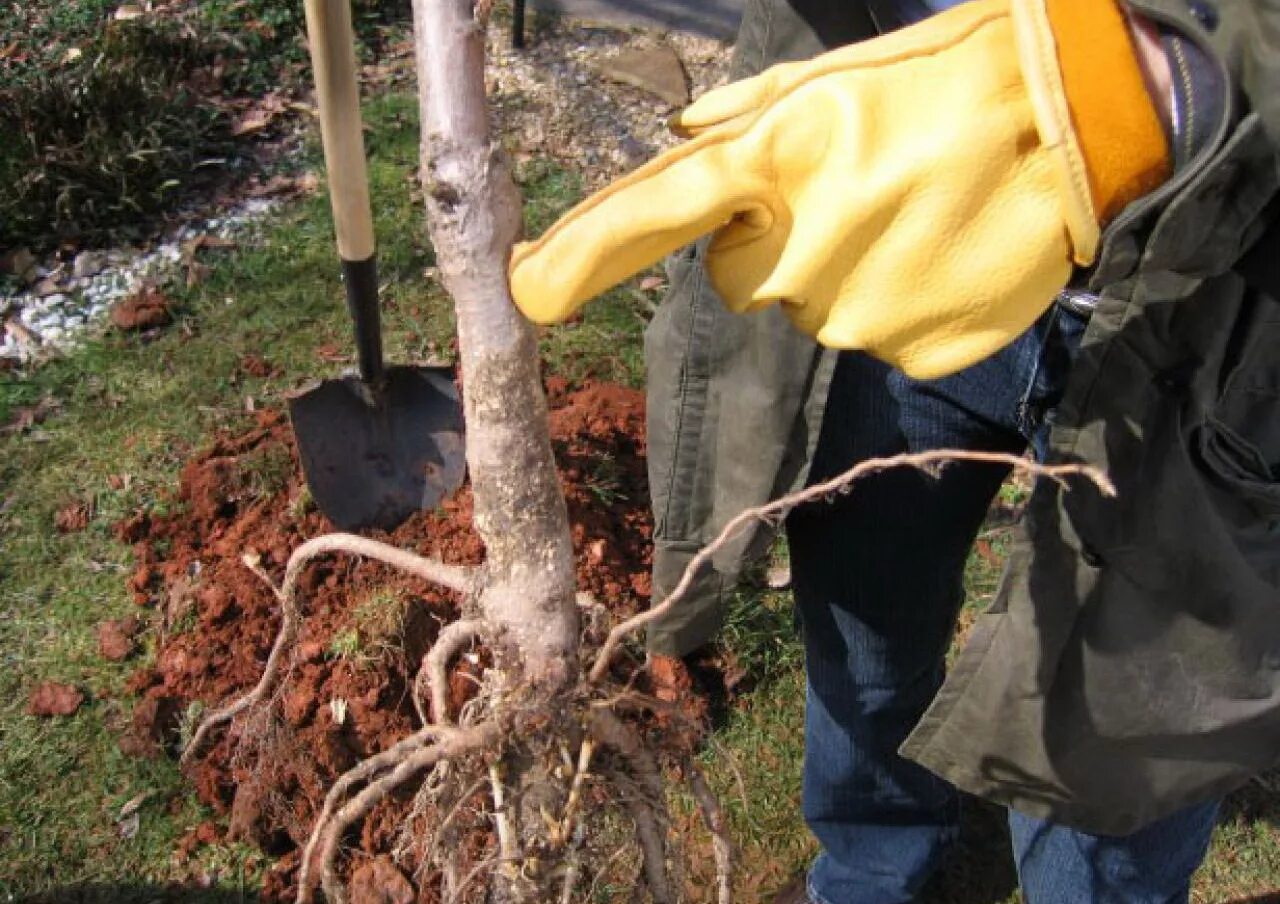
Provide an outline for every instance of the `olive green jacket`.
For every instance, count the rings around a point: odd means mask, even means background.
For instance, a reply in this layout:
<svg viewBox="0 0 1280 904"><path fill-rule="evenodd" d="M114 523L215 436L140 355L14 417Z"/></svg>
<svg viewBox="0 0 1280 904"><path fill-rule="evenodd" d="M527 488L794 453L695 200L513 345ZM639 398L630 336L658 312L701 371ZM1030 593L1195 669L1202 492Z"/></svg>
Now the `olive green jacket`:
<svg viewBox="0 0 1280 904"><path fill-rule="evenodd" d="M1124 834L1189 804L1220 795L1280 761L1280 265L1277 193L1280 175L1280 5L1248 0L1134 0L1133 7L1201 42L1232 86L1232 98L1207 147L1158 191L1131 206L1105 231L1102 252L1086 283L1100 299L1052 426L1050 460L1090 462L1107 470L1120 492L1111 500L1084 483L1036 485L994 605L982 616L931 707L902 751L967 791L1098 834ZM649 332L651 474L657 518L656 592L670 587L672 573L735 512L801 483L820 420L832 359L784 328L780 319L728 318L703 286L660 310ZM761 537L726 550L682 624L663 624L651 642L676 653L706 640L717 625L717 599ZM789 16L783 0L751 0L742 33L777 40L780 18L803 31L805 16ZM688 254L673 264L673 282L702 279Z"/></svg>

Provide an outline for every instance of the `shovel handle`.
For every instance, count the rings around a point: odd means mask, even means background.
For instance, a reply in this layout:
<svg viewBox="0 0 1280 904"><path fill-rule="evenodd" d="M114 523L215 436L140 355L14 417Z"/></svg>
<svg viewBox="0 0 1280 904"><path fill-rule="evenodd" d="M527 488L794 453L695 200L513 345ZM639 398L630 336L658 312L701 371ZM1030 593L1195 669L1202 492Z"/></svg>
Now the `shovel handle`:
<svg viewBox="0 0 1280 904"><path fill-rule="evenodd" d="M323 147L339 254L341 259L349 311L353 319L361 378L372 387L380 386L383 378L374 235L361 123L354 39L349 0L305 0L305 11L316 90Z"/></svg>

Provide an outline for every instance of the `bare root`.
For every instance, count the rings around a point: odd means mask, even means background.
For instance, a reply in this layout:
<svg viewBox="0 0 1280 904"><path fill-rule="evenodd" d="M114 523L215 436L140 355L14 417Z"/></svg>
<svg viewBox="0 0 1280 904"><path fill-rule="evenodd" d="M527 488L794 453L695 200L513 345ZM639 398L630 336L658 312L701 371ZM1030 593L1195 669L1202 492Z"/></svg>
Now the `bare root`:
<svg viewBox="0 0 1280 904"><path fill-rule="evenodd" d="M685 764L689 785L712 839L717 871L717 904L732 904L733 847L722 808L699 768L690 761Z"/></svg>
<svg viewBox="0 0 1280 904"><path fill-rule="evenodd" d="M201 722L181 755L180 763L184 766L201 747L213 729L233 719L247 709L265 702L279 680L286 654L293 646L299 633L301 617L296 598L297 584L304 568L313 558L340 552L367 557L464 594L472 593L476 569L445 564L387 544L350 534L333 533L307 541L294 551L287 564L283 584L277 590L254 560L246 559L246 565L271 586L282 607L282 621L262 675L254 689L234 702L211 713Z"/></svg>
<svg viewBox="0 0 1280 904"><path fill-rule="evenodd" d="M1094 467L1080 464L1044 465L1021 456L1004 453L961 450L934 450L864 460L836 477L784 496L763 505L746 509L729 521L715 539L699 551L689 563L676 587L661 603L624 621L612 629L601 648L589 675L589 681L599 683L606 674L616 649L624 638L664 616L684 598L699 573L738 532L753 522L776 524L791 510L802 504L846 492L860 478L892 468L911 467L935 476L946 465L961 461L1005 464L1019 472L1052 479L1066 487L1066 477L1080 476L1093 483L1104 495L1114 496L1117 490L1105 473Z"/></svg>
<svg viewBox="0 0 1280 904"><path fill-rule="evenodd" d="M336 857L341 839L349 827L370 812L376 804L388 794L424 770L443 760L454 759L496 745L501 735L498 723L493 721L469 728L450 728L439 726L434 728L437 738L435 743L407 748L399 752L396 765L379 778L368 785L327 820L317 820L306 848L313 851L318 842L322 884L327 899L335 904L347 901L345 891L337 876ZM305 885L300 880L298 902L302 904L311 900L310 878Z"/></svg>
<svg viewBox="0 0 1280 904"><path fill-rule="evenodd" d="M424 657L414 683L413 701L423 724L448 724L450 720L448 710L448 664L465 647L486 632L485 621L477 619L465 619L451 623L441 631L434 645ZM423 695L424 685L430 709L424 709Z"/></svg>
<svg viewBox="0 0 1280 904"><path fill-rule="evenodd" d="M328 822L339 802L355 784L368 779L378 772L394 765L410 752L419 748L430 742L439 733L435 727L427 727L405 738L378 754L367 758L339 777L327 794L302 856L299 875L299 901L307 901L309 897L311 867L315 846L320 835L318 829Z"/></svg>
<svg viewBox="0 0 1280 904"><path fill-rule="evenodd" d="M626 804L632 817L641 849L645 879L655 904L674 904L675 899L667 866L664 820L659 817L665 816L664 789L660 770L654 757L634 731L605 706L596 704L590 710L589 729L598 742L612 748L628 766L642 793L627 799Z"/></svg>

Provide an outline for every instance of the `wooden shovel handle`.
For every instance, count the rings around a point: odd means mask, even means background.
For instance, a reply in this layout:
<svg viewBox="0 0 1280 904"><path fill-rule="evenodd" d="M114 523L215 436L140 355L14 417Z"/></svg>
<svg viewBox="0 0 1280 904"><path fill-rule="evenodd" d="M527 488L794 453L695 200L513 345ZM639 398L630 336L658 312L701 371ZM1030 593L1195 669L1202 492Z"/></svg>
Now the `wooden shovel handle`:
<svg viewBox="0 0 1280 904"><path fill-rule="evenodd" d="M354 38L349 0L305 0L305 12L315 80L323 146L339 253L345 262L360 262L373 258L375 247L360 113Z"/></svg>

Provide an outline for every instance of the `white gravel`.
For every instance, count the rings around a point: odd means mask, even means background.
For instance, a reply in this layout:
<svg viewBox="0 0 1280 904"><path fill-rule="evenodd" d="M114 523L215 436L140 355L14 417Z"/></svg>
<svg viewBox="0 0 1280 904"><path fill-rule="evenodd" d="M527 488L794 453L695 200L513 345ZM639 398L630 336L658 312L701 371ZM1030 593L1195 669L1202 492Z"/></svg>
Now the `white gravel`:
<svg viewBox="0 0 1280 904"><path fill-rule="evenodd" d="M20 364L70 349L90 331L101 327L112 305L149 282L162 285L182 275L182 245L204 234L222 239L243 240L278 202L270 198L249 198L215 216L192 221L176 229L148 251L110 250L103 252L84 252L73 262L48 262L37 269L38 278L30 292L0 296L0 310L18 321L25 330L6 327L0 337L0 358L16 359Z"/></svg>
<svg viewBox="0 0 1280 904"><path fill-rule="evenodd" d="M647 92L601 78L599 63L621 52L666 44L677 53L687 74L693 98L725 80L729 55L725 43L687 34L667 34L635 27L595 25L559 18L530 34L526 50L511 50L506 29L489 29L487 78L498 134L518 164L535 157L552 157L583 176L586 189L597 188L675 142L664 123L673 109ZM147 251L115 250L81 252L74 261L45 261L31 289L18 295L0 296L0 322L9 320L0 333L0 358L27 364L74 347L79 339L102 328L111 305L148 282L160 285L183 276L182 246L204 233L245 244L256 225L277 202L270 198L248 198L232 208L186 223ZM406 44L372 69L388 70L388 82L412 91L412 56Z"/></svg>

